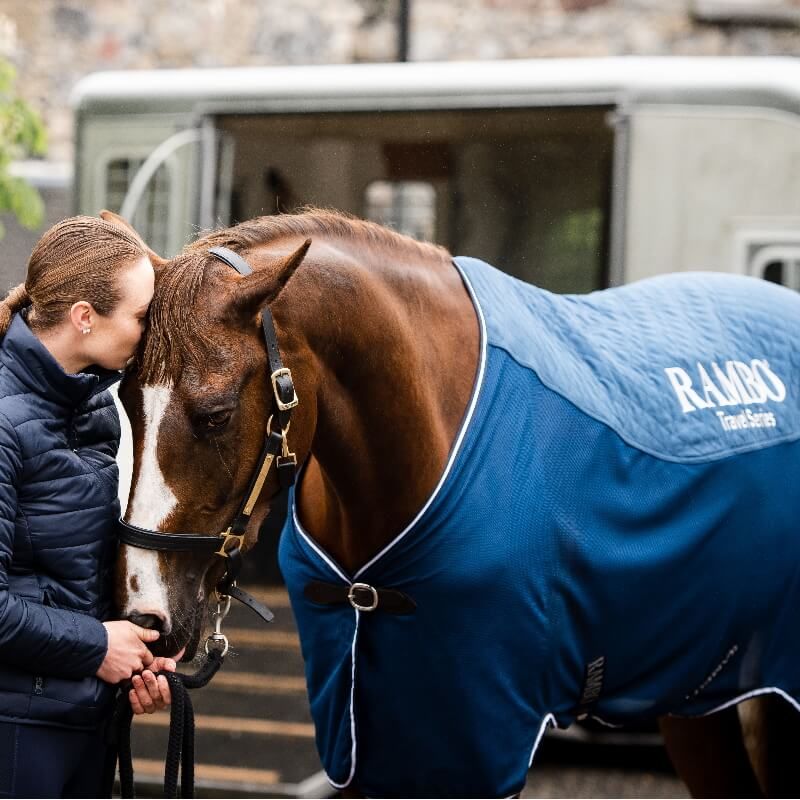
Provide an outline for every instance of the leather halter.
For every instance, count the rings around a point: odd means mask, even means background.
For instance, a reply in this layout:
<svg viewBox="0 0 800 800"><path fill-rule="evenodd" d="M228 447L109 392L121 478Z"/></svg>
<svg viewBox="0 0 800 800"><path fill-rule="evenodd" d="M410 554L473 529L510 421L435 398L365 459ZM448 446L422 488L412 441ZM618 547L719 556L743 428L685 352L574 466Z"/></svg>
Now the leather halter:
<svg viewBox="0 0 800 800"><path fill-rule="evenodd" d="M232 521L226 530L217 535L163 532L139 527L119 519L119 542L133 547L168 552L191 552L213 554L226 559L226 571L215 588L219 595L233 597L248 606L266 621L271 621L274 616L271 611L234 584L242 565L241 548L249 520L274 460L281 486L287 488L294 483L296 471L296 458L294 453L289 452L287 438L292 409L299 405L290 370L283 366L271 311L266 307L261 310L261 322L269 361L270 379L275 410L268 423L265 439L256 469L252 475L244 496ZM235 269L243 276L251 274L253 270L242 257L227 248L210 248L209 253Z"/></svg>

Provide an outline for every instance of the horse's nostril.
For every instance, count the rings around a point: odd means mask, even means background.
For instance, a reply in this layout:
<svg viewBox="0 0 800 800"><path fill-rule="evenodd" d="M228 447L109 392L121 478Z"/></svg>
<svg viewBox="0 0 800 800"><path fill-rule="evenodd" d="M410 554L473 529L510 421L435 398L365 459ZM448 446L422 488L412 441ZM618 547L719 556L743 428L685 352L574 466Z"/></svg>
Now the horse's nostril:
<svg viewBox="0 0 800 800"><path fill-rule="evenodd" d="M128 616L128 620L134 624L143 628L155 630L163 634L164 628L164 620L159 616L155 614L140 614L135 612Z"/></svg>

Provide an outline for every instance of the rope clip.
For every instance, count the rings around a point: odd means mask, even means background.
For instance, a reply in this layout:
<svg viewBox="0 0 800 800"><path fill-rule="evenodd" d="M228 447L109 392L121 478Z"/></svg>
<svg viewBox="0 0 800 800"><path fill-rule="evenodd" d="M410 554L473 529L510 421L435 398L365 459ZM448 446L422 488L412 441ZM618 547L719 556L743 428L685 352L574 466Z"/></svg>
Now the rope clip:
<svg viewBox="0 0 800 800"><path fill-rule="evenodd" d="M212 619L214 626L214 631L207 639L205 645L205 651L208 656L210 649L214 648L221 651L220 657L224 657L227 653L229 649L229 643L227 638L222 632L222 623L229 613L231 606L231 597L228 595L221 595L217 592L217 599L216 610L211 613Z"/></svg>

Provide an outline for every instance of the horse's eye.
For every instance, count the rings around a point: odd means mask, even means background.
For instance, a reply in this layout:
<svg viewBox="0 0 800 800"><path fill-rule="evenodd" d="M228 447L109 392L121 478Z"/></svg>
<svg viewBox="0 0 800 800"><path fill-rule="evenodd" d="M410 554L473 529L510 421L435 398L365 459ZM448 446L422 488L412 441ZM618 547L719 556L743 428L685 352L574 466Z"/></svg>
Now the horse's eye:
<svg viewBox="0 0 800 800"><path fill-rule="evenodd" d="M231 416L231 410L221 410L212 413L205 416L204 422L207 429L218 429L227 424Z"/></svg>
<svg viewBox="0 0 800 800"><path fill-rule="evenodd" d="M228 421L231 417L231 412L227 410L216 411L212 414L207 415L205 421L207 428L220 428L224 425L227 425Z"/></svg>

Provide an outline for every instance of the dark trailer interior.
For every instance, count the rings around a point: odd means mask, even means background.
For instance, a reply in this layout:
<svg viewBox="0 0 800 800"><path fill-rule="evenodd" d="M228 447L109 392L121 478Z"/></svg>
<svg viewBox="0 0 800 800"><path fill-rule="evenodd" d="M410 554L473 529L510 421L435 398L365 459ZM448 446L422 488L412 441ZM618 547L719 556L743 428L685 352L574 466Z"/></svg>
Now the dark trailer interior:
<svg viewBox="0 0 800 800"><path fill-rule="evenodd" d="M380 223L415 237L442 244L455 254L467 254L484 259L522 279L559 292L585 292L608 285L608 236L614 132L608 121L609 107L559 108L364 112L218 116L214 124L233 153L229 214L232 222L312 205L339 209Z"/></svg>

